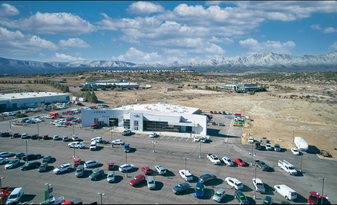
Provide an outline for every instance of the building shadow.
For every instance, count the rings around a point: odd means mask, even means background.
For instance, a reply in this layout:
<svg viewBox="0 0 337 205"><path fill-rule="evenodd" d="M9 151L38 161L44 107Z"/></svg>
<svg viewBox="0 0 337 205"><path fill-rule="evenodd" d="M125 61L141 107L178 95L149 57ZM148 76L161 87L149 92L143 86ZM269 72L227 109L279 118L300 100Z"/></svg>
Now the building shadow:
<svg viewBox="0 0 337 205"><path fill-rule="evenodd" d="M307 153L312 154L320 154L320 150L315 146L313 145L309 145L309 147L307 151Z"/></svg>

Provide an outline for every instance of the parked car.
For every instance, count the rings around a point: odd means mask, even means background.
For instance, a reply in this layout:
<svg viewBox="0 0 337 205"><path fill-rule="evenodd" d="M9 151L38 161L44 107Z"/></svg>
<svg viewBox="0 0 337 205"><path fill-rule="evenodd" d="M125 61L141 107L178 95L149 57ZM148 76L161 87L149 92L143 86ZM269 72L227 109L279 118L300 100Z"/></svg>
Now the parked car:
<svg viewBox="0 0 337 205"><path fill-rule="evenodd" d="M18 132L14 132L16 133L13 133L12 137L15 138L20 137L19 133Z"/></svg>
<svg viewBox="0 0 337 205"><path fill-rule="evenodd" d="M265 146L267 151L272 151L273 150L270 143L266 143L266 145Z"/></svg>
<svg viewBox="0 0 337 205"><path fill-rule="evenodd" d="M300 155L300 152L295 148L291 148L291 152L295 155Z"/></svg>
<svg viewBox="0 0 337 205"><path fill-rule="evenodd" d="M182 178L186 181L192 181L193 180L193 176L190 171L186 170L179 170L179 173Z"/></svg>
<svg viewBox="0 0 337 205"><path fill-rule="evenodd" d="M31 139L38 139L39 138L38 134L32 134Z"/></svg>
<svg viewBox="0 0 337 205"><path fill-rule="evenodd" d="M57 124L54 126L59 127L66 127L68 126L62 123L58 123L60 124Z"/></svg>
<svg viewBox="0 0 337 205"><path fill-rule="evenodd" d="M5 164L9 162L8 158L0 158L0 164Z"/></svg>
<svg viewBox="0 0 337 205"><path fill-rule="evenodd" d="M131 186L134 186L139 184L143 182L144 180L145 182L145 176L141 174L142 175L139 175L133 178L129 183Z"/></svg>
<svg viewBox="0 0 337 205"><path fill-rule="evenodd" d="M195 136L194 138L194 142L199 142L200 141L200 137L199 136Z"/></svg>
<svg viewBox="0 0 337 205"><path fill-rule="evenodd" d="M246 164L243 160L239 158L235 158L235 162L240 166L246 166Z"/></svg>
<svg viewBox="0 0 337 205"><path fill-rule="evenodd" d="M231 162L231 159L226 156L225 155L222 159L222 160L225 164L229 166L233 166L234 164L232 160Z"/></svg>
<svg viewBox="0 0 337 205"><path fill-rule="evenodd" d="M26 133L22 133L21 136L22 139L28 138L28 134Z"/></svg>
<svg viewBox="0 0 337 205"><path fill-rule="evenodd" d="M16 159L21 159L21 157L25 155L25 153L18 153L13 157Z"/></svg>
<svg viewBox="0 0 337 205"><path fill-rule="evenodd" d="M274 147L274 151L280 152L281 150L280 146L278 145L280 144L275 144Z"/></svg>
<svg viewBox="0 0 337 205"><path fill-rule="evenodd" d="M42 163L49 163L52 157L53 156L48 155L46 156L44 156L42 160Z"/></svg>
<svg viewBox="0 0 337 205"><path fill-rule="evenodd" d="M70 163L66 163L66 164L61 165L57 168L56 168L52 171L56 174L59 174L63 172L68 171L72 169L72 167Z"/></svg>
<svg viewBox="0 0 337 205"><path fill-rule="evenodd" d="M159 136L155 133L151 133L149 136L149 138L154 138Z"/></svg>
<svg viewBox="0 0 337 205"><path fill-rule="evenodd" d="M99 128L99 124L92 124L90 127L93 129L95 129Z"/></svg>
<svg viewBox="0 0 337 205"><path fill-rule="evenodd" d="M190 189L190 185L187 183L181 183L183 184L178 184L178 185L172 188L172 192L175 194L178 194L182 192L187 191Z"/></svg>
<svg viewBox="0 0 337 205"><path fill-rule="evenodd" d="M115 172L113 171L109 171L107 177L107 182L114 182L115 180Z"/></svg>
<svg viewBox="0 0 337 205"><path fill-rule="evenodd" d="M112 141L112 144L117 145L124 145L125 143L126 142L120 139L115 139L117 140Z"/></svg>
<svg viewBox="0 0 337 205"><path fill-rule="evenodd" d="M166 173L166 169L161 165L157 165L156 164L155 169L159 175L165 175Z"/></svg>
<svg viewBox="0 0 337 205"><path fill-rule="evenodd" d="M24 191L22 187L18 187L20 188L15 188L9 195L7 199L6 204L18 204L18 203L20 199L24 194ZM1 201L2 203L2 200Z"/></svg>
<svg viewBox="0 0 337 205"><path fill-rule="evenodd" d="M69 143L68 146L70 148L75 148L80 149L85 147L85 144L81 142L71 142L73 143Z"/></svg>
<svg viewBox="0 0 337 205"><path fill-rule="evenodd" d="M49 136L47 135L43 135L43 140L48 140L49 138Z"/></svg>
<svg viewBox="0 0 337 205"><path fill-rule="evenodd" d="M63 136L62 139L64 141L68 141L69 139L69 137L67 136Z"/></svg>
<svg viewBox="0 0 337 205"><path fill-rule="evenodd" d="M98 178L104 175L104 170L102 169L98 169L92 173L89 177L89 179L96 181Z"/></svg>
<svg viewBox="0 0 337 205"><path fill-rule="evenodd" d="M262 148L260 142L255 142L255 149L261 150ZM276 145L276 144L275 143L275 145Z"/></svg>
<svg viewBox="0 0 337 205"><path fill-rule="evenodd" d="M42 157L41 154L29 154L24 156L23 157L22 155L21 160L26 161L27 161L35 159L40 159Z"/></svg>
<svg viewBox="0 0 337 205"><path fill-rule="evenodd" d="M47 170L48 164L49 163L44 163L40 164L38 171L41 172L43 172Z"/></svg>
<svg viewBox="0 0 337 205"><path fill-rule="evenodd" d="M74 141L79 141L79 140L78 136L73 136L72 139Z"/></svg>
<svg viewBox="0 0 337 205"><path fill-rule="evenodd" d="M124 172L129 171L134 169L134 165L132 164L126 164L119 166L119 171Z"/></svg>
<svg viewBox="0 0 337 205"><path fill-rule="evenodd" d="M151 174L152 172L152 171L148 166L145 166L141 167L141 170L146 174Z"/></svg>
<svg viewBox="0 0 337 205"><path fill-rule="evenodd" d="M217 202L220 203L223 198L226 197L226 193L225 189L221 188L214 194L214 195L212 199Z"/></svg>
<svg viewBox="0 0 337 205"><path fill-rule="evenodd" d="M29 169L38 168L41 164L42 163L38 161L35 161L27 163L20 167L21 170L24 171Z"/></svg>
<svg viewBox="0 0 337 205"><path fill-rule="evenodd" d="M217 179L217 177L213 174L203 174L205 175L201 175L199 178L199 182L206 183L214 181L218 180Z"/></svg>
<svg viewBox="0 0 337 205"><path fill-rule="evenodd" d="M101 143L103 141L102 138L103 137L94 137L96 138L92 138L91 141L96 141L96 143Z"/></svg>
<svg viewBox="0 0 337 205"><path fill-rule="evenodd" d="M254 138L253 137L249 137L248 139L248 143L254 143Z"/></svg>
<svg viewBox="0 0 337 205"><path fill-rule="evenodd" d="M0 155L0 157L4 158L5 157L11 157L15 155L15 153L13 152L1 152Z"/></svg>
<svg viewBox="0 0 337 205"><path fill-rule="evenodd" d="M100 163L98 161L92 160L88 160L90 161L86 161L84 164L84 167L87 168L96 166Z"/></svg>
<svg viewBox="0 0 337 205"><path fill-rule="evenodd" d="M89 146L90 151L96 150L97 146L95 145L97 144L96 141L91 141L90 148Z"/></svg>
<svg viewBox="0 0 337 205"><path fill-rule="evenodd" d="M108 170L114 170L114 163L110 162L111 163L107 163Z"/></svg>
<svg viewBox="0 0 337 205"><path fill-rule="evenodd" d="M16 160L12 160L7 163L4 168L7 169L11 169L18 165L20 162L20 160L18 159L14 159Z"/></svg>
<svg viewBox="0 0 337 205"><path fill-rule="evenodd" d="M255 190L256 192L265 193L265 188L263 183L262 180L261 180L257 178L253 178L252 180L253 186L254 184Z"/></svg>
<svg viewBox="0 0 337 205"><path fill-rule="evenodd" d="M268 171L269 170L269 166L264 163L264 162L259 160L255 160L255 166L259 167L259 169L260 167L262 171Z"/></svg>
<svg viewBox="0 0 337 205"><path fill-rule="evenodd" d="M77 166L81 165L81 159L77 158L78 159L74 159L73 166L73 167L77 167Z"/></svg>
<svg viewBox="0 0 337 205"><path fill-rule="evenodd" d="M123 136L130 135L131 134L131 130L124 130L122 133Z"/></svg>
<svg viewBox="0 0 337 205"><path fill-rule="evenodd" d="M268 196L266 196L263 202L263 204L273 204L272 197Z"/></svg>
<svg viewBox="0 0 337 205"><path fill-rule="evenodd" d="M243 193L242 191L236 190L234 194L234 197L238 200L239 204L249 204L249 202L246 197Z"/></svg>
<svg viewBox="0 0 337 205"><path fill-rule="evenodd" d="M200 137L200 142L201 142L205 143L207 140L207 138L205 137Z"/></svg>
<svg viewBox="0 0 337 205"><path fill-rule="evenodd" d="M324 150L320 150L320 154L324 156L325 157L331 157L331 155L328 151Z"/></svg>
<svg viewBox="0 0 337 205"><path fill-rule="evenodd" d="M228 185L236 189L236 190L243 189L243 185L238 179L230 177L227 177L225 180Z"/></svg>
<svg viewBox="0 0 337 205"><path fill-rule="evenodd" d="M83 176L84 172L84 166L83 165L79 165L79 167L78 165L75 172L75 176L78 178Z"/></svg>
<svg viewBox="0 0 337 205"><path fill-rule="evenodd" d="M129 144L125 144L124 147L124 152L130 152L130 148Z"/></svg>
<svg viewBox="0 0 337 205"><path fill-rule="evenodd" d="M59 140L60 139L58 135L54 135L53 138L53 140Z"/></svg>
<svg viewBox="0 0 337 205"><path fill-rule="evenodd" d="M149 176L147 179L147 185L148 189L150 189L151 190L156 188L156 184L154 178L155 177Z"/></svg>
<svg viewBox="0 0 337 205"><path fill-rule="evenodd" d="M197 182L195 190L195 194L194 196L198 198L202 198L204 194L204 184L201 182Z"/></svg>

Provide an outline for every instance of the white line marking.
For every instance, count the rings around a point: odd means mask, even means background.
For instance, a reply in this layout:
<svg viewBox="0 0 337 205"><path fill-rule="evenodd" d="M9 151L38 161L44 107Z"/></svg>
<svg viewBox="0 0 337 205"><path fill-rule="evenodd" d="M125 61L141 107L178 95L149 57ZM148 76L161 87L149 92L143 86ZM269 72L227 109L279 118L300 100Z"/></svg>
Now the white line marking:
<svg viewBox="0 0 337 205"><path fill-rule="evenodd" d="M175 140L177 138L175 137L173 140Z"/></svg>
<svg viewBox="0 0 337 205"><path fill-rule="evenodd" d="M188 138L187 138L186 142L190 139Z"/></svg>
<svg viewBox="0 0 337 205"><path fill-rule="evenodd" d="M225 143L228 143L228 139L229 141L228 136L230 132L230 128L231 130L233 120L231 120L230 126L228 130L227 136L225 140Z"/></svg>
<svg viewBox="0 0 337 205"><path fill-rule="evenodd" d="M179 141L183 139L181 136L181 139Z"/></svg>
<svg viewBox="0 0 337 205"><path fill-rule="evenodd" d="M160 139L164 138L166 136L162 136Z"/></svg>
<svg viewBox="0 0 337 205"><path fill-rule="evenodd" d="M171 136L170 136L166 139L168 140Z"/></svg>

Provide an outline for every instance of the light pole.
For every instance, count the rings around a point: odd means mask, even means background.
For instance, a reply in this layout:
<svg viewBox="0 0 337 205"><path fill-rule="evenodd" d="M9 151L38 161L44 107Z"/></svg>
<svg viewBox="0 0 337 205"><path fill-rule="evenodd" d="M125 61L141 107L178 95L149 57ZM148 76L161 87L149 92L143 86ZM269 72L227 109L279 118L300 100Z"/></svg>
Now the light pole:
<svg viewBox="0 0 337 205"><path fill-rule="evenodd" d="M184 160L185 158L185 173L186 171L186 167L187 159L190 159L186 157L183 157Z"/></svg>
<svg viewBox="0 0 337 205"><path fill-rule="evenodd" d="M26 164L28 161L28 155L27 157L28 153L28 148L27 144L28 140L24 140L26 143Z"/></svg>
<svg viewBox="0 0 337 205"><path fill-rule="evenodd" d="M252 150L251 154L252 152L251 157L252 155L251 160L251 166L253 166L253 145L255 144L252 144Z"/></svg>
<svg viewBox="0 0 337 205"><path fill-rule="evenodd" d="M294 129L293 131L293 144L292 142L294 148L295 145L294 144Z"/></svg>
<svg viewBox="0 0 337 205"><path fill-rule="evenodd" d="M106 195L104 194L106 193L102 193L98 192L97 194L101 196L101 205L102 203L102 196Z"/></svg>
<svg viewBox="0 0 337 205"><path fill-rule="evenodd" d="M201 139L199 142L200 147L199 158L201 158Z"/></svg>
<svg viewBox="0 0 337 205"><path fill-rule="evenodd" d="M256 169L258 168L254 167L253 169L255 170L255 178L254 179L256 183ZM256 189L254 192L254 201L256 198Z"/></svg>
<svg viewBox="0 0 337 205"><path fill-rule="evenodd" d="M48 204L50 204L50 200L49 195L50 197L49 187L53 185L51 184L45 183L45 185L49 188L47 189L48 193Z"/></svg>
<svg viewBox="0 0 337 205"><path fill-rule="evenodd" d="M322 186L322 190L321 203L322 205L324 202L323 198L324 196L324 180L328 178L318 178L322 180L323 180Z"/></svg>
<svg viewBox="0 0 337 205"><path fill-rule="evenodd" d="M300 170L302 173L302 160L303 152L299 150L299 151L301 155L301 163Z"/></svg>
<svg viewBox="0 0 337 205"><path fill-rule="evenodd" d="M0 177L0 190L2 187L2 179L6 178L4 177Z"/></svg>
<svg viewBox="0 0 337 205"><path fill-rule="evenodd" d="M73 128L73 137L74 135L74 125L72 126Z"/></svg>
<svg viewBox="0 0 337 205"><path fill-rule="evenodd" d="M126 167L127 165L127 152L125 152L126 156L125 154L126 158ZM125 177L127 177L127 169L125 169L126 173L125 171Z"/></svg>
<svg viewBox="0 0 337 205"><path fill-rule="evenodd" d="M40 139L39 134L39 124L40 123L36 122L37 126L38 137L38 141Z"/></svg>

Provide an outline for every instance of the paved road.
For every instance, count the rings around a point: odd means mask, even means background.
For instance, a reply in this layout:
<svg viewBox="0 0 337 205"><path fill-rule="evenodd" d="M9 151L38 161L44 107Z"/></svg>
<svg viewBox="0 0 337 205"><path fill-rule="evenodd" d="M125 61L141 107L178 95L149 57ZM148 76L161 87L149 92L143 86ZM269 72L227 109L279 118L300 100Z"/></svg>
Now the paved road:
<svg viewBox="0 0 337 205"><path fill-rule="evenodd" d="M55 175L52 170L62 164L72 162L73 150L67 147L68 142L48 140L28 140L28 153L40 153L44 155L52 155L54 158L47 172L40 174L37 170L21 171L18 167L7 171L0 167L0 176L5 177L2 181L2 186L18 187L22 186L25 191L25 195L21 201L40 203L44 200L45 183L53 184L55 198L62 195L68 200L74 200L80 198L87 203L95 201L100 202L100 197L96 192L104 192L103 203L215 203L211 198L219 188L226 188L227 196L222 202L233 204L237 203L233 196L235 190L231 189L224 181L227 176L238 178L244 185L243 191L251 203L261 203L266 195L271 196L276 204L286 199L272 191L272 187L277 184L285 184L297 191L299 197L294 203L302 203L306 201L309 191L316 191L321 192L322 182L318 177L326 177L324 193L328 195L332 203L337 203L334 193L337 187L337 176L335 172L337 165L336 161L319 159L316 155L305 153L302 158L302 164L303 176L291 176L277 167L277 160L285 159L294 164L295 168L300 168L301 157L292 155L290 151L275 152L271 151L252 151L256 153L255 159L262 160L274 169L265 173L257 169L256 174L266 185L266 194L256 193L256 200L253 199L254 194L251 180L255 175L254 169L250 166L244 167L228 167L224 165L213 165L206 158L206 153L212 153L220 157L227 156L233 159L238 157L250 164L251 159L252 146L240 144L241 129L237 127L230 127L230 120L221 115L214 115L213 122L225 122L225 126L209 125L210 140L206 143L197 143L187 138L167 136L163 136L153 139L144 134L134 134L130 136L123 136L119 133L113 133L112 138L125 140L132 148L130 153L125 154L122 146L115 145L112 149L109 145L99 145L97 151L89 151L89 142L92 137L100 136L106 140L111 140L111 136L106 128L94 130L87 128L74 127L74 132L87 144L85 149L75 150L75 155L80 157L82 161L97 160L101 162L100 167L107 173L107 162L115 162L116 182L111 184L107 183L105 176L97 181L91 181L87 178L96 168L87 169L84 178L76 178L73 171ZM160 176L155 173L150 174L156 179L157 190L149 191L144 183L137 187L131 187L128 182L134 177L142 173L140 169L141 166L149 166L153 171L156 164L162 164L168 171L167 176ZM184 169L185 163L183 157L187 157L187 169L195 175L194 179L190 184L192 188L189 192L179 195L172 194L171 189L178 184L185 182L179 175L178 170ZM218 178L217 182L205 185L205 194L203 199L194 198L194 189L199 176L206 173L215 174ZM21 139L0 138L0 151L25 152L25 142ZM73 127L58 128L49 124L50 119L45 122L40 124L40 135L47 134L52 137L55 133L60 136L73 134ZM118 171L118 166L126 163L127 156L127 163L134 164L137 169L126 175ZM22 133L26 131L29 135L37 133L37 125L26 127L14 127L15 131ZM0 130L6 130L9 122L0 122ZM156 141L154 154L151 141ZM202 157L200 160L200 144Z"/></svg>

